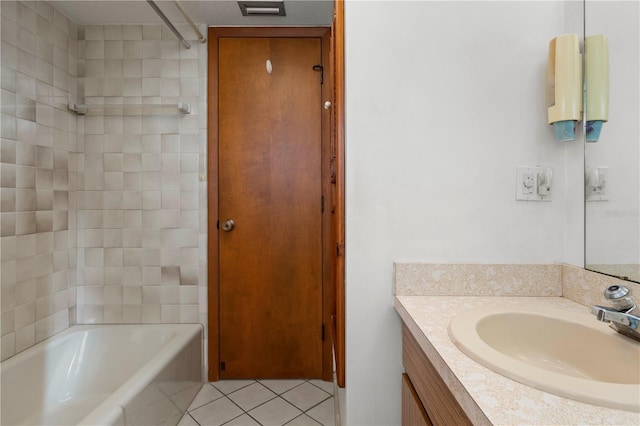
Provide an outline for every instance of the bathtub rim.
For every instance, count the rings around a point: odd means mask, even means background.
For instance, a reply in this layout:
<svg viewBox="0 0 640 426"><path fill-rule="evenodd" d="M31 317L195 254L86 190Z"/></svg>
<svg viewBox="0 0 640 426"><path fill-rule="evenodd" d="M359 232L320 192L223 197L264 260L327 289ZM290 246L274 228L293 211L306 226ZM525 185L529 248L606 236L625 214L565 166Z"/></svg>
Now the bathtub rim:
<svg viewBox="0 0 640 426"><path fill-rule="evenodd" d="M115 420L122 411L126 404L151 383L157 374L195 338L200 341L200 364L202 364L204 325L197 323L180 324L168 323L166 324L80 324L72 326L1 362L0 367L0 387L2 382L3 371L27 359L63 343L66 338L75 333L93 329L110 328L128 328L171 329L177 331L160 351L159 351L134 374L127 379L107 398L96 406L79 421L77 425L99 424L95 422L103 422L107 419ZM202 365L198 365L201 383L203 381Z"/></svg>

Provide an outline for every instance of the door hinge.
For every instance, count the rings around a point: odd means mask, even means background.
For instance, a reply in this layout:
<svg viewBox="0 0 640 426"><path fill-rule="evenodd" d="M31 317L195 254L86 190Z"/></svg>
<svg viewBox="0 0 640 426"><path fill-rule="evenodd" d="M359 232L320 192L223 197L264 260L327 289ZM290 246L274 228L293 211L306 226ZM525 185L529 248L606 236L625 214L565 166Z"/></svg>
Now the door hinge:
<svg viewBox="0 0 640 426"><path fill-rule="evenodd" d="M321 198L321 211L323 214L324 210L324 195L322 195Z"/></svg>
<svg viewBox="0 0 640 426"><path fill-rule="evenodd" d="M321 333L322 342L323 341L325 340L325 326L323 323Z"/></svg>
<svg viewBox="0 0 640 426"><path fill-rule="evenodd" d="M216 224L216 228L219 230L220 229L219 226L219 219Z"/></svg>
<svg viewBox="0 0 640 426"><path fill-rule="evenodd" d="M315 71L319 71L321 74L321 79L320 83L322 86L324 79L324 75L323 71L324 67L321 65L314 65L312 69Z"/></svg>
<svg viewBox="0 0 640 426"><path fill-rule="evenodd" d="M225 371L226 367L226 363L223 361L221 362L220 363L220 371Z"/></svg>

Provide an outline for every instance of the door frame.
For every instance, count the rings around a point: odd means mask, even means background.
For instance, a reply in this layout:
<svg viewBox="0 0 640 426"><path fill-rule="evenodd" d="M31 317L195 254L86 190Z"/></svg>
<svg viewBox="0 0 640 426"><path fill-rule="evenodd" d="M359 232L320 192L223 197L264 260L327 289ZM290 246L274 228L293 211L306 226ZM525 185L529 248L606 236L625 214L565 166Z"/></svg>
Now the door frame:
<svg viewBox="0 0 640 426"><path fill-rule="evenodd" d="M336 378L337 385L344 389L346 385L346 300L345 268L346 262L345 211L345 148L346 144L345 133L345 23L344 0L334 0L334 15L332 25L332 77L333 113L332 130L335 179L334 184L334 195L332 199L333 209L332 219L333 243L336 249L333 267L333 331Z"/></svg>
<svg viewBox="0 0 640 426"><path fill-rule="evenodd" d="M218 148L219 144L218 131L218 46L220 38L269 38L320 38L322 47L323 77L324 83L321 87L321 99L333 102L333 78L330 74L331 27L210 27L208 31L208 86L207 100L208 104L207 167L207 205L208 247L208 320L207 333L208 365L208 381L216 381L220 379L219 263L218 206L219 187L218 174ZM333 363L332 284L334 284L336 251L332 228L331 164L331 143L334 126L331 109L322 108L321 117L321 182L324 207L322 214L322 272L322 319L324 334L322 349L322 380L333 381Z"/></svg>

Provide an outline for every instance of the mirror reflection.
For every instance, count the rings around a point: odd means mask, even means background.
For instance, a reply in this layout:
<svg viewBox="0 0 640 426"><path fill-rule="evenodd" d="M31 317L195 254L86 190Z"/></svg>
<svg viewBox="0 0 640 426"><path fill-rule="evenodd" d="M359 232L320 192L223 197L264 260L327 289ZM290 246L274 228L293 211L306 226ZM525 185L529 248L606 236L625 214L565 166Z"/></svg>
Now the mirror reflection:
<svg viewBox="0 0 640 426"><path fill-rule="evenodd" d="M585 5L585 37L604 33L608 37L609 53L609 115L597 142L586 140L585 155L585 265L587 269L640 282L640 69L640 3L636 1L587 1ZM589 91L587 90L585 103L588 116L589 100Z"/></svg>

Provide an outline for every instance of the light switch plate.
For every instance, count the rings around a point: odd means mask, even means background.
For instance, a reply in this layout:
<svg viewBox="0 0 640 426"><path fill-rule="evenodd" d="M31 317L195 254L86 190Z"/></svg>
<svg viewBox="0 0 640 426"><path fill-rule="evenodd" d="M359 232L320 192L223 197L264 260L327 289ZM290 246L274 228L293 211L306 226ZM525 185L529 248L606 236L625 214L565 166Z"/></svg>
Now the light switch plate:
<svg viewBox="0 0 640 426"><path fill-rule="evenodd" d="M516 200L521 201L551 201L553 192L550 188L545 194L540 194L539 187L539 173L541 173L548 169L548 167L536 166L518 166L516 176Z"/></svg>

